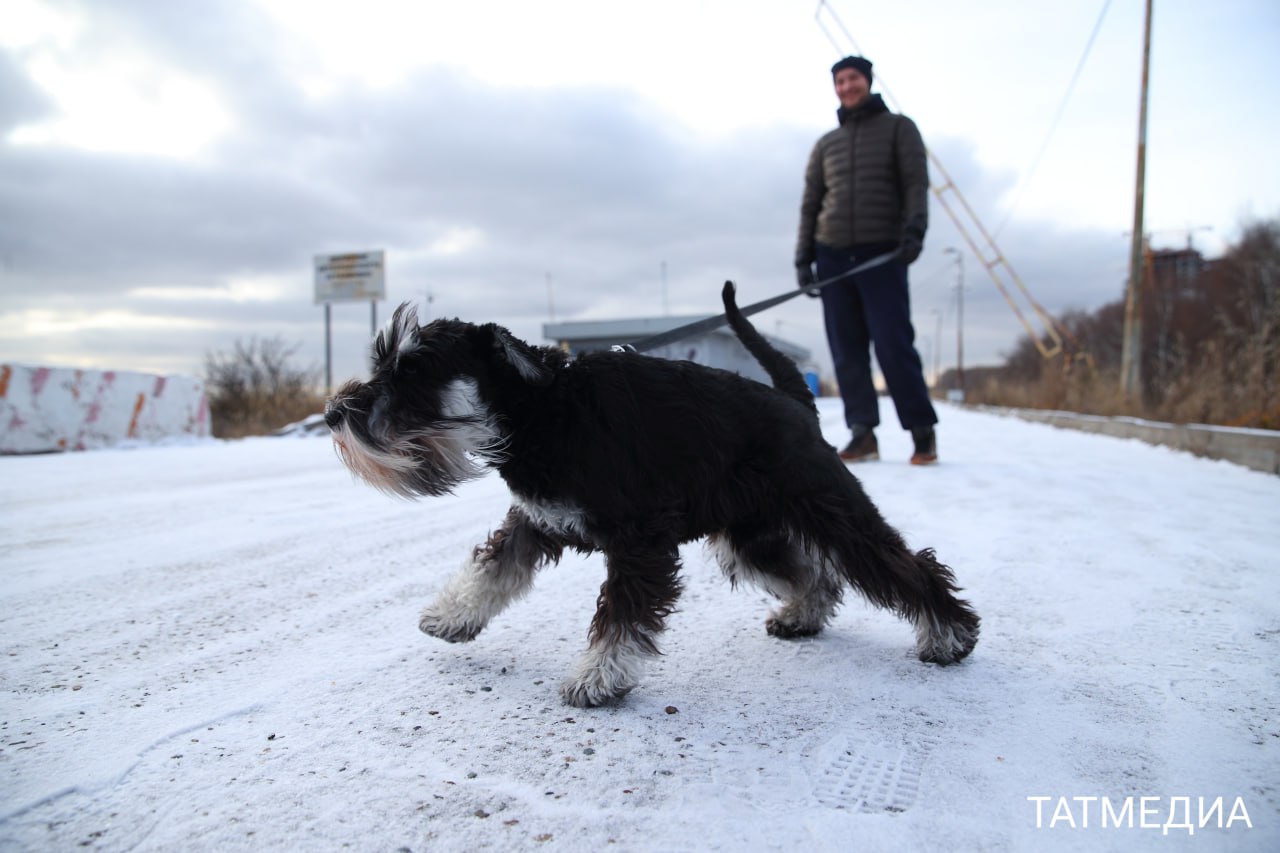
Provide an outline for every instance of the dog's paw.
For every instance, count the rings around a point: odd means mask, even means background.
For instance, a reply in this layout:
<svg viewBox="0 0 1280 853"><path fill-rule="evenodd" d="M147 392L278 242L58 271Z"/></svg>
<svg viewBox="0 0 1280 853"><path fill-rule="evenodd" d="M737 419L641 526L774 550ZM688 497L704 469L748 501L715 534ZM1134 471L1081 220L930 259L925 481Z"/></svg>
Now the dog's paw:
<svg viewBox="0 0 1280 853"><path fill-rule="evenodd" d="M601 678L580 676L563 682L559 690L565 703L571 706L582 708L596 707L615 703L621 700L635 686L631 684L608 684Z"/></svg>
<svg viewBox="0 0 1280 853"><path fill-rule="evenodd" d="M786 619L775 613L765 620L766 632L771 636L784 639L800 638L815 636L823 630L823 624L812 625Z"/></svg>
<svg viewBox="0 0 1280 853"><path fill-rule="evenodd" d="M979 634L979 622L975 614L967 613L964 621L944 624L923 616L917 620L917 656L923 662L944 665L953 664L967 657L976 645Z"/></svg>
<svg viewBox="0 0 1280 853"><path fill-rule="evenodd" d="M645 649L633 639L610 642L597 642L587 649L570 678L561 685L560 693L567 704L577 707L592 707L609 704L619 700L638 684L643 671L643 661L646 655Z"/></svg>
<svg viewBox="0 0 1280 853"><path fill-rule="evenodd" d="M484 626L464 621L451 620L433 605L424 609L420 617L419 628L425 634L453 643L468 642L474 639Z"/></svg>

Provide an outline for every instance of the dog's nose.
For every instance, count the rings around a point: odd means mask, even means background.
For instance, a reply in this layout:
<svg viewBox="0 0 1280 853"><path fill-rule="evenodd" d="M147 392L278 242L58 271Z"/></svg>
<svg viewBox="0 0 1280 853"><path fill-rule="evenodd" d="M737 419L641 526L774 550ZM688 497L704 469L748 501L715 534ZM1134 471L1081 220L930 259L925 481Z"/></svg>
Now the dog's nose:
<svg viewBox="0 0 1280 853"><path fill-rule="evenodd" d="M325 422L330 429L336 429L343 420L343 415L341 409L336 406L330 406L326 408L324 416Z"/></svg>

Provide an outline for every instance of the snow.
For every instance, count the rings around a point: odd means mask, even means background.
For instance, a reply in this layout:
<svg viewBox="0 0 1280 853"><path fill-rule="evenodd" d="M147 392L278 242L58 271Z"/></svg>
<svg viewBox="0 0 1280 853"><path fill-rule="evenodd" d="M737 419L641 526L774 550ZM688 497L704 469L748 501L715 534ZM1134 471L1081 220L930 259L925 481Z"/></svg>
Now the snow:
<svg viewBox="0 0 1280 853"><path fill-rule="evenodd" d="M915 547L935 546L983 618L983 637L966 663L945 669L916 661L910 626L851 597L820 638L785 642L765 635L766 594L730 587L696 542L683 550L687 590L642 684L619 706L586 711L562 706L556 688L582 650L603 569L599 556L569 555L472 643L450 646L417 631L418 611L506 511L507 495L496 475L468 484L455 497L399 502L351 480L326 438L267 438L0 459L0 635L3 639L0 850L513 850L1280 850L1280 578L1275 563L1280 525L1280 478L1160 448L943 406L939 466L909 467L909 441L885 406L881 461L854 469L882 510ZM845 439L836 401L821 400L824 426L832 443ZM1130 825L1102 827L1102 798L1117 809L1131 801ZM1195 832L1161 828L1185 795ZM1199 807L1221 797L1223 809L1200 826ZM1066 801L1074 824L1049 820Z"/></svg>

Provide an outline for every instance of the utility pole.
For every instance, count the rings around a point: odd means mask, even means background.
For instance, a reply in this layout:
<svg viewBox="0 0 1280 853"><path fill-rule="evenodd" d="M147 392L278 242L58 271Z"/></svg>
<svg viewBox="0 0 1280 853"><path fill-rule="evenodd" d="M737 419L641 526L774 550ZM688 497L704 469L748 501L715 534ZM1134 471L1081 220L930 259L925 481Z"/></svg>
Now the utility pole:
<svg viewBox="0 0 1280 853"><path fill-rule="evenodd" d="M661 264L662 299L663 311L664 317L670 314L668 298L667 273L667 264L664 259Z"/></svg>
<svg viewBox="0 0 1280 853"><path fill-rule="evenodd" d="M1134 398L1142 393L1141 353L1142 327L1142 288L1144 277L1144 200L1147 110L1152 9L1153 0L1146 0L1137 156L1137 170L1129 277L1127 281L1121 371L1121 387L1126 398Z"/></svg>

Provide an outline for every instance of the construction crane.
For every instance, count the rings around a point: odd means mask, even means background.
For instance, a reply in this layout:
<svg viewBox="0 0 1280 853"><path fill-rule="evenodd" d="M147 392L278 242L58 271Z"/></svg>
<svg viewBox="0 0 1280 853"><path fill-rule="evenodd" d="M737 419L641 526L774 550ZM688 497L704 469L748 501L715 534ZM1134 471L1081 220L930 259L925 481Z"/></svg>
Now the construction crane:
<svg viewBox="0 0 1280 853"><path fill-rule="evenodd" d="M1203 226L1189 226L1182 228L1175 228L1152 230L1147 230L1144 236L1148 244L1153 236L1164 234L1185 234L1187 250L1194 249L1193 240L1193 235L1198 232L1213 232L1213 226L1205 225ZM1126 237L1131 236L1131 232L1124 232Z"/></svg>

